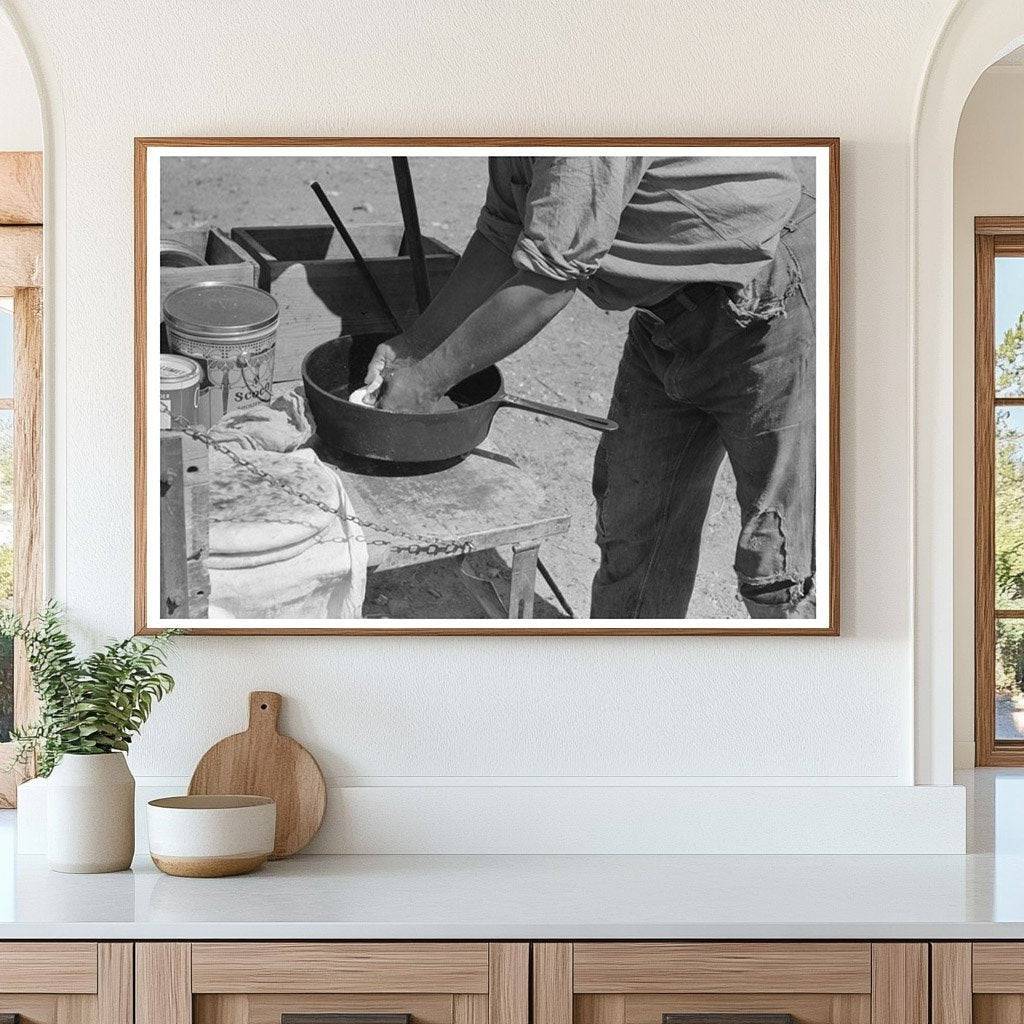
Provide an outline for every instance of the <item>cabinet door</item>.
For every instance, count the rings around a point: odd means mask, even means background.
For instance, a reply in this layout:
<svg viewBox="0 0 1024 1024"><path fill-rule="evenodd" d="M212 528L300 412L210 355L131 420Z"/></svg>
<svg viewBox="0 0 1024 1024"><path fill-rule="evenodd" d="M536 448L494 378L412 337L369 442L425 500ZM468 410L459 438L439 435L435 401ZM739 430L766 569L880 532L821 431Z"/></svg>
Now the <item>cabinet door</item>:
<svg viewBox="0 0 1024 1024"><path fill-rule="evenodd" d="M323 1024L326 1015L330 1024L480 1024L529 1024L529 946L524 943L458 943L424 942L383 943L255 942L213 942L209 943L139 943L136 949L136 1024Z"/></svg>
<svg viewBox="0 0 1024 1024"><path fill-rule="evenodd" d="M54 942L0 942L0 1018L27 1024L132 1024L132 945L126 943Z"/></svg>
<svg viewBox="0 0 1024 1024"><path fill-rule="evenodd" d="M926 944L816 943L610 942L606 943L538 943L533 948L533 994L534 1024L928 1024L928 953Z"/></svg>
<svg viewBox="0 0 1024 1024"><path fill-rule="evenodd" d="M1009 1024L1024 1021L1024 942L977 942L973 943L932 943L932 1024Z"/></svg>

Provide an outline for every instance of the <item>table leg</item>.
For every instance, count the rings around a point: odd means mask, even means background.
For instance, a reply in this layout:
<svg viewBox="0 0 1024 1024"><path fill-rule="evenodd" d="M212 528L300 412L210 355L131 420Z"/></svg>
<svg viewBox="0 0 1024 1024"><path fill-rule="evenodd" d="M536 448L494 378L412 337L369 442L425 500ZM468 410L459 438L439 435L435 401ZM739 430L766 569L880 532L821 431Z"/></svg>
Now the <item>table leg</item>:
<svg viewBox="0 0 1024 1024"><path fill-rule="evenodd" d="M492 581L478 576L473 570L469 554L463 556L460 562L460 569L463 583L469 592L480 605L490 618L497 619L503 619L508 618L508 612L503 599Z"/></svg>
<svg viewBox="0 0 1024 1024"><path fill-rule="evenodd" d="M535 582L540 543L531 544L513 545L513 553L508 617L513 619L533 617Z"/></svg>

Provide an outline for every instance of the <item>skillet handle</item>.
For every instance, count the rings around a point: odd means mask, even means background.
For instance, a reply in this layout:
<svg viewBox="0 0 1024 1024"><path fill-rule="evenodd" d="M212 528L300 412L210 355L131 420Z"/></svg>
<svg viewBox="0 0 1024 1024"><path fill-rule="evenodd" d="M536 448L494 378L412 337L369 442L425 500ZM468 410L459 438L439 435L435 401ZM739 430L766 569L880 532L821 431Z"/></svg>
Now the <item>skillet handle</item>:
<svg viewBox="0 0 1024 1024"><path fill-rule="evenodd" d="M551 406L520 397L506 394L500 401L501 406L517 409L564 420L591 429L603 432L611 432L618 429L618 424L611 420L593 415Z"/></svg>

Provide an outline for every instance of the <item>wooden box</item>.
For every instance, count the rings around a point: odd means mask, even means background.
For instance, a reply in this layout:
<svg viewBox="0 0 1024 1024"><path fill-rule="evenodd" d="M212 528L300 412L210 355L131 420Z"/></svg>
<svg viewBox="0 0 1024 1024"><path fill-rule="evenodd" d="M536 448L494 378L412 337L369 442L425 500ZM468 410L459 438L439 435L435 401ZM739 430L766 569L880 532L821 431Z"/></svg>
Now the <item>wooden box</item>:
<svg viewBox="0 0 1024 1024"><path fill-rule="evenodd" d="M254 260L224 232L217 228L209 229L198 229L161 232L161 239L179 242L205 258L207 265L191 267L161 267L160 278L161 306L169 293L177 288L206 281L215 281L253 285L257 284L257 267Z"/></svg>
<svg viewBox="0 0 1024 1024"><path fill-rule="evenodd" d="M380 308L332 225L298 225L290 226L240 227L232 230L232 237L259 265L259 284L277 299L281 308L275 355L275 381L299 380L302 360L309 350L340 335L394 334L393 326ZM410 261L404 253L402 225L379 224L351 227L354 239L397 318L405 327L418 316ZM423 241L432 295L447 280L457 264L460 255L439 241L425 236Z"/></svg>

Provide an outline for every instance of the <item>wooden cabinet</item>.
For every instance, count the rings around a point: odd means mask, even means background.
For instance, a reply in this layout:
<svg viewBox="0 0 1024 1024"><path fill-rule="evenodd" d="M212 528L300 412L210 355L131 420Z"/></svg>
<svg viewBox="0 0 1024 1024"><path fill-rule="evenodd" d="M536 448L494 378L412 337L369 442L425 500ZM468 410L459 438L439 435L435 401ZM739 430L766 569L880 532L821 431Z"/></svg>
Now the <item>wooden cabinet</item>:
<svg viewBox="0 0 1024 1024"><path fill-rule="evenodd" d="M924 943L643 942L539 943L533 946L533 1024L700 1024L697 1018L671 1020L676 1015L736 1015L718 1018L718 1024L783 1024L788 1013L796 1024L928 1024L928 948Z"/></svg>
<svg viewBox="0 0 1024 1024"><path fill-rule="evenodd" d="M136 948L136 1024L281 1024L282 1016L338 1014L410 1015L411 1024L529 1024L529 947L527 943L443 942L347 943L288 942L266 943L211 942L207 943L139 943Z"/></svg>
<svg viewBox="0 0 1024 1024"><path fill-rule="evenodd" d="M128 943L61 942L0 942L0 1017L11 1015L24 1024L132 1024L133 946Z"/></svg>
<svg viewBox="0 0 1024 1024"><path fill-rule="evenodd" d="M1019 1024L1024 1018L1024 944L936 944L931 951L931 1021L929 1017L929 947L923 943L813 942L589 942L581 943L469 942L155 942L126 943L54 942L0 943L0 1015L18 1014L22 1024L971 1024L972 1010L978 1024ZM730 1015L708 1022L684 1015ZM327 1022L324 1015L352 1015Z"/></svg>
<svg viewBox="0 0 1024 1024"><path fill-rule="evenodd" d="M932 965L932 1024L1017 1024L1024 1019L1024 942L978 942L974 943L933 943L931 947Z"/></svg>

